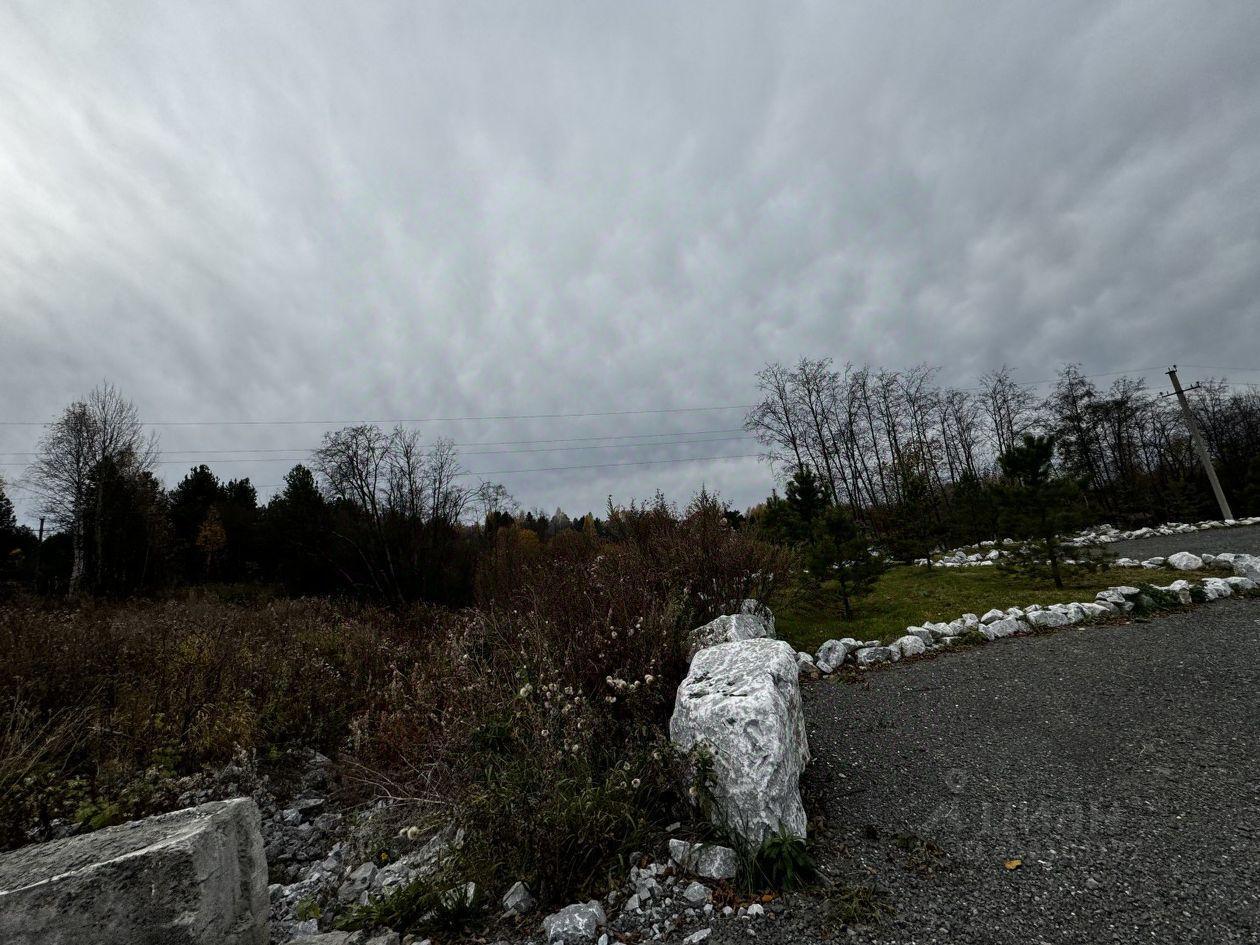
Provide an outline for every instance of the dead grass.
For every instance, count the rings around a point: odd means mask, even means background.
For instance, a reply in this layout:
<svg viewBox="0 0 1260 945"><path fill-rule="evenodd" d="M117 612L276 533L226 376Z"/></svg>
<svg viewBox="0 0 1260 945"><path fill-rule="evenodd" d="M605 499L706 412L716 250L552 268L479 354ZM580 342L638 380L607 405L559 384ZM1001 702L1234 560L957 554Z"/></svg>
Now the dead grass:
<svg viewBox="0 0 1260 945"><path fill-rule="evenodd" d="M225 763L242 750L262 753L306 744L337 756L365 796L389 796L406 803L417 827L456 817L467 833L457 870L486 890L523 878L544 903L581 894L661 826L687 813L680 769L664 739L675 688L685 669L683 633L752 597L764 597L788 566L782 552L728 526L717 503L703 497L681 513L661 503L613 511L613 542L574 532L541 545L521 532L505 530L481 569L477 607L456 611L432 608L385 610L310 600L227 600L209 593L162 602L69 607L27 601L0 609L0 696L38 730L62 713L74 713L81 739L38 746L31 734L21 734L0 764L18 765L34 749L50 762L38 778L23 778L7 814L13 837L40 819L76 815L95 824L145 814L175 802L163 788L173 776Z"/></svg>

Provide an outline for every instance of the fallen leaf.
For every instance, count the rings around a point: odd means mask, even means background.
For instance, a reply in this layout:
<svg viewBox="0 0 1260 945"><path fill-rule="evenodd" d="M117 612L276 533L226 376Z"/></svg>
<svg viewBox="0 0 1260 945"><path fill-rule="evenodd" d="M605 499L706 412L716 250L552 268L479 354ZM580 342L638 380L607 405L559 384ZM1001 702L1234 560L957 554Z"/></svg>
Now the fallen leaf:
<svg viewBox="0 0 1260 945"><path fill-rule="evenodd" d="M1008 859L1003 863L1006 870L1010 871L1018 869L1022 866L1022 860L1017 858L1011 858L1013 859Z"/></svg>

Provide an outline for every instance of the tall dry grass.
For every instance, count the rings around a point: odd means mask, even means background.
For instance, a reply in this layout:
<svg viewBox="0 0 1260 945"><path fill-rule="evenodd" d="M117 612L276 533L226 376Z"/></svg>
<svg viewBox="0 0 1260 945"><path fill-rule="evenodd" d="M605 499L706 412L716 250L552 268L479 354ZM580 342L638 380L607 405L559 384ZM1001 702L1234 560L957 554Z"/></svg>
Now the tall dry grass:
<svg viewBox="0 0 1260 945"><path fill-rule="evenodd" d="M166 800L135 786L154 783L153 772L183 773L229 761L237 751L308 745L336 754L367 793L397 798L417 825L457 820L466 834L457 869L489 890L523 878L544 901L579 893L652 831L686 810L665 732L677 684L685 671L685 632L754 596L765 596L788 565L779 551L729 527L717 502L703 496L680 513L661 502L612 512L613 541L571 531L541 544L529 532L503 529L479 566L477 607L456 611L433 608L369 609L310 599L235 604L203 594L160 603L51 608L31 602L0 609L0 697L37 726L72 712L77 736L42 752L54 764L46 781L77 785L59 797L33 781L7 814L26 823L66 814L75 805L131 817Z"/></svg>

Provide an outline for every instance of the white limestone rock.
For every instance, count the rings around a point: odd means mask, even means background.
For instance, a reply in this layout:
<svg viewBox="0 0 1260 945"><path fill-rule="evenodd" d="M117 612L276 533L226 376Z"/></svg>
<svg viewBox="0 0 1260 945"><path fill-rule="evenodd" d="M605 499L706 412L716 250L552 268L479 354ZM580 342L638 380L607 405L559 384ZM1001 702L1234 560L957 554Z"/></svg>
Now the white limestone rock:
<svg viewBox="0 0 1260 945"><path fill-rule="evenodd" d="M832 673L844 663L849 653L849 648L840 640L832 639L825 642L819 649L815 658L815 663L823 673Z"/></svg>
<svg viewBox="0 0 1260 945"><path fill-rule="evenodd" d="M689 634L688 659L694 659L696 653L704 648L730 642L772 637L772 632L764 620L759 616L741 613L721 616L707 624L695 629Z"/></svg>
<svg viewBox="0 0 1260 945"><path fill-rule="evenodd" d="M926 651L926 646L924 642L920 637L908 634L895 641L893 645L897 647L900 651L902 656L907 657L913 657L923 655Z"/></svg>
<svg viewBox="0 0 1260 945"><path fill-rule="evenodd" d="M1005 618L982 626L977 630L991 641L1000 638L1010 636L1028 629L1027 625L1014 618Z"/></svg>
<svg viewBox="0 0 1260 945"><path fill-rule="evenodd" d="M925 646L929 644L933 641L933 637L932 633L929 629L922 627L908 627L906 630L906 636L918 638ZM903 653L905 652L903 646Z"/></svg>
<svg viewBox="0 0 1260 945"><path fill-rule="evenodd" d="M671 839L669 843L670 857L673 863L685 872L702 878L714 880L733 879L738 873L738 857L736 851L728 847L711 843L691 843L678 839Z"/></svg>
<svg viewBox="0 0 1260 945"><path fill-rule="evenodd" d="M772 610L763 602L752 598L741 601L739 613L759 617L767 627L767 637L776 638L776 629L775 620Z"/></svg>
<svg viewBox="0 0 1260 945"><path fill-rule="evenodd" d="M235 798L148 818L65 839L28 846L0 855L0 942L52 945L130 945L141 942L169 942L184 945L267 945L269 904L266 863L258 808L250 798Z"/></svg>
<svg viewBox="0 0 1260 945"><path fill-rule="evenodd" d="M856 656L857 665L861 669L893 660L892 650L888 647L880 646L867 646L858 650Z"/></svg>
<svg viewBox="0 0 1260 945"><path fill-rule="evenodd" d="M1245 577L1260 584L1260 557L1247 554L1233 555L1231 562L1235 576Z"/></svg>
<svg viewBox="0 0 1260 945"><path fill-rule="evenodd" d="M1026 615L1027 622L1035 628L1052 628L1066 626L1070 622L1067 616L1054 610L1044 610Z"/></svg>
<svg viewBox="0 0 1260 945"><path fill-rule="evenodd" d="M1233 589L1229 583L1224 579L1217 577L1208 577L1203 579L1202 584L1205 593L1209 600L1224 598L1232 596Z"/></svg>
<svg viewBox="0 0 1260 945"><path fill-rule="evenodd" d="M534 909L537 903L526 885L521 881L517 881L509 889L502 899L502 905L505 913L512 915L521 916L526 914Z"/></svg>
<svg viewBox="0 0 1260 945"><path fill-rule="evenodd" d="M682 895L683 899L692 906L698 906L710 901L712 897L712 894L708 887L698 881L693 881L684 888Z"/></svg>
<svg viewBox="0 0 1260 945"><path fill-rule="evenodd" d="M1178 552L1168 557L1167 564L1174 569L1182 571L1193 571L1200 570L1204 565L1203 559L1198 556L1188 552Z"/></svg>
<svg viewBox="0 0 1260 945"><path fill-rule="evenodd" d="M979 618L982 623L986 624L990 624L994 622L1005 618L1007 614L1003 611L995 608L989 610Z"/></svg>
<svg viewBox="0 0 1260 945"><path fill-rule="evenodd" d="M547 916L542 922L543 930L549 943L568 945L587 945L595 942L599 928L606 924L606 916L600 903L596 899L583 903L573 904Z"/></svg>
<svg viewBox="0 0 1260 945"><path fill-rule="evenodd" d="M676 695L675 709L670 722L670 740L683 752L702 747L712 755L711 790L716 806L713 817L754 847L780 831L803 838L806 832L806 819L799 792L799 778L809 758L795 653L786 641L751 639L714 645L698 652Z"/></svg>

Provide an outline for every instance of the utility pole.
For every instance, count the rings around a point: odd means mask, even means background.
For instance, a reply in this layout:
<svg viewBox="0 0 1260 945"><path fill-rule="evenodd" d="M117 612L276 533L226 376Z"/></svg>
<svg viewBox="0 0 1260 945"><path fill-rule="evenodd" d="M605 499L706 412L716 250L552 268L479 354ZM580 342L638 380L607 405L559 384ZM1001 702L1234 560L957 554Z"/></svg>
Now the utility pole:
<svg viewBox="0 0 1260 945"><path fill-rule="evenodd" d="M35 556L34 579L34 589L37 594L39 592L42 558L42 548L44 533L45 518L42 515L39 519L38 540Z"/></svg>
<svg viewBox="0 0 1260 945"><path fill-rule="evenodd" d="M1188 401L1178 379L1176 366L1167 372L1170 379L1186 424L1189 430L1193 444L1199 456L1220 508L1224 520L1232 520L1234 516L1222 490L1205 443L1189 406ZM1196 389L1201 385L1195 384L1190 389Z"/></svg>

